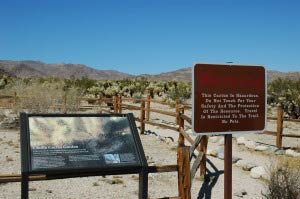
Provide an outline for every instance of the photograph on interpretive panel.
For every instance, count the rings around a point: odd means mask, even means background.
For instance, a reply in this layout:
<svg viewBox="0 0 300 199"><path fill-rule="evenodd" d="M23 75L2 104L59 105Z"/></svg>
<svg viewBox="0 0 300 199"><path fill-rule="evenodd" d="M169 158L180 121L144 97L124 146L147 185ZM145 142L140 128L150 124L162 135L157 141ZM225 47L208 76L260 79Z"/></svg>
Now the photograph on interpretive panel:
<svg viewBox="0 0 300 199"><path fill-rule="evenodd" d="M134 141L129 122L127 117L46 117L34 116L29 118L30 143L31 157L31 170L43 170L77 168L75 169L86 168L102 168L117 165L135 165L139 164L139 161Z"/></svg>

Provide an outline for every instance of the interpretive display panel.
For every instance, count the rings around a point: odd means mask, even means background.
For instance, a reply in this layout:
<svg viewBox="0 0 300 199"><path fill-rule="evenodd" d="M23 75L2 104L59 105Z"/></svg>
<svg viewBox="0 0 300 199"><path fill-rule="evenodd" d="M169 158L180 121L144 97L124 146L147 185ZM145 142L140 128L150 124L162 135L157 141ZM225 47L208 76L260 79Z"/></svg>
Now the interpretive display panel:
<svg viewBox="0 0 300 199"><path fill-rule="evenodd" d="M265 71L264 67L260 66L223 65L209 64L196 64L193 69L193 129L195 133L208 134L231 134L234 132L239 132L260 131L264 130L266 121L266 86Z"/></svg>
<svg viewBox="0 0 300 199"><path fill-rule="evenodd" d="M136 131L133 127L134 124L127 114L106 115L62 115L27 115L27 130L28 160L28 170L32 172L43 171L58 171L88 169L101 169L117 167L142 167L142 163L140 150L137 142L141 143Z"/></svg>

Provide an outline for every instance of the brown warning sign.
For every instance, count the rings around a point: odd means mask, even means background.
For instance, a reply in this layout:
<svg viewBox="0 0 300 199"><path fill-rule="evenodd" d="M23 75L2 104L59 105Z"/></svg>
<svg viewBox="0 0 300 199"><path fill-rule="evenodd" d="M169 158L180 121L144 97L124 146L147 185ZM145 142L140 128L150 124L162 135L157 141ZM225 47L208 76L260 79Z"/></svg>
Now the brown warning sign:
<svg viewBox="0 0 300 199"><path fill-rule="evenodd" d="M208 64L196 64L193 69L193 129L195 133L211 134L220 133L226 134L235 132L248 131L261 131L265 129L266 115L266 87L265 68L261 66L224 65Z"/></svg>

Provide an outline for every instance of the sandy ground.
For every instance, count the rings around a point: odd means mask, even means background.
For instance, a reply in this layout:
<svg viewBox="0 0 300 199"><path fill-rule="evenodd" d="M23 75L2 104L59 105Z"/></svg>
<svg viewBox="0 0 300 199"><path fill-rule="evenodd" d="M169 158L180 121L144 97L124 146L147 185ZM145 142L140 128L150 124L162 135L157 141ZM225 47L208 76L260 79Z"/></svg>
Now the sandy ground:
<svg viewBox="0 0 300 199"><path fill-rule="evenodd" d="M109 199L116 198L126 198L130 199L138 198L138 175L121 175L115 176L75 178L70 179L30 182L30 198L52 198L75 199L90 198L88 199L99 198ZM148 162L154 164L159 165L176 164L176 146L178 137L178 133L174 131L146 125L146 130L150 130L161 136L169 136L173 138L175 142L168 143L160 141L157 136L149 135L141 135L140 137L146 154L149 158ZM208 161L209 181L204 181L199 178L199 170L192 184L192 198L213 198L218 199L223 198L224 190L224 181L223 160L208 155ZM20 159L19 136L19 130L0 130L0 174L5 174L20 173ZM250 178L250 172L233 165L233 194L244 190L248 193L242 197L251 199L262 198L261 194L265 188L263 180ZM172 173L149 174L149 198L158 198L178 195L177 184L177 173L171 172ZM276 158L275 154L270 154L248 150L243 146L237 146L234 135L233 146L233 156L241 158L256 165L268 167ZM20 183L8 183L4 184L0 184L0 199L8 198L9 199L20 198ZM275 137L266 135L250 134L243 136L253 140L270 146L275 145ZM151 113L151 119L155 121L174 123L174 118ZM284 138L283 145L291 147L300 147L300 139ZM299 126L292 124L287 124L285 131L291 133L295 133L299 132ZM208 149L217 149L222 145L218 142L208 142ZM274 122L268 122L268 130L275 130L276 127ZM109 179L113 180L119 179L117 184L111 184ZM234 195L233 198L241 198ZM185 114L189 115L188 110ZM187 124L186 129L190 128Z"/></svg>

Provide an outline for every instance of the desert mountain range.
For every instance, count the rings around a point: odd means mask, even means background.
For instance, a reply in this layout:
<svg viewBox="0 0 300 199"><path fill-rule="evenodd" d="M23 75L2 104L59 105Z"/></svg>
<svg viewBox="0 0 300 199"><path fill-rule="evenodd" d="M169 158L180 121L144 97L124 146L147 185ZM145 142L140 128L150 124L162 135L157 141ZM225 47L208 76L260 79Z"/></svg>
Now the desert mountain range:
<svg viewBox="0 0 300 199"><path fill-rule="evenodd" d="M86 77L94 79L103 80L109 79L112 80L141 77L142 76L152 80L161 81L169 81L175 79L179 81L191 81L191 67L184 68L177 70L169 72L162 73L155 75L151 75L145 74L137 76L113 70L98 70L87 66L82 64L68 64L62 63L52 64L48 64L38 61L20 61L0 60L0 74L5 74L10 76L21 77L42 77L53 76L65 78L76 77ZM268 81L272 81L278 78L295 80L300 79L300 72L288 72L286 73L277 71L273 71L269 70L271 71L267 71Z"/></svg>

